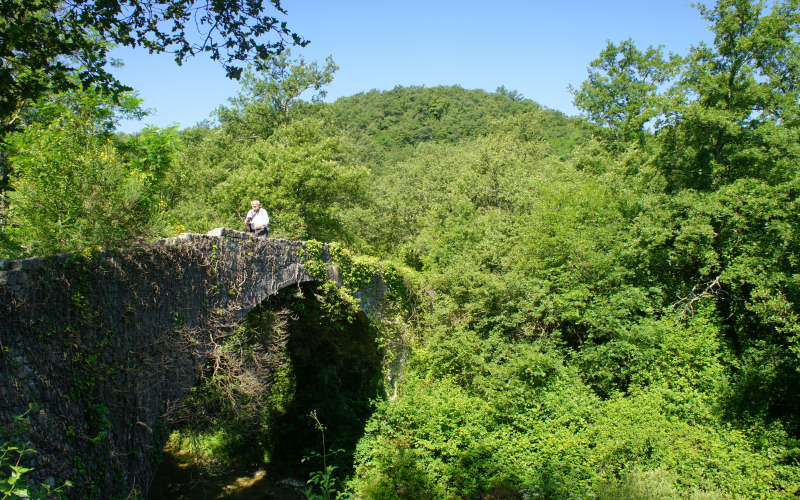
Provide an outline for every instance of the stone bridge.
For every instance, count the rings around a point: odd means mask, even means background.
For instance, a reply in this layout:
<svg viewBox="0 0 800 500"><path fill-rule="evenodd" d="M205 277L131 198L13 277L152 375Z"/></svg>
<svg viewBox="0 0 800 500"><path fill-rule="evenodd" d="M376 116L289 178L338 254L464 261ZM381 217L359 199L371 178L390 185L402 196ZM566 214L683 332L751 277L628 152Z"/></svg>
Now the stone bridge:
<svg viewBox="0 0 800 500"><path fill-rule="evenodd" d="M315 280L306 271L307 251L304 242L251 237L247 233L218 229L205 235L186 234L139 248L90 254L67 254L14 261L0 261L0 441L28 441L36 453L26 457L25 464L35 469L29 475L35 483L57 484L68 478L78 484L70 496L105 498L124 497L133 489L146 493L154 475L154 459L169 432L162 418L195 384L219 335L236 325L254 308L281 290ZM383 285L380 276L372 282L379 290ZM336 279L333 267L328 265L328 277ZM323 261L330 259L323 249Z"/></svg>

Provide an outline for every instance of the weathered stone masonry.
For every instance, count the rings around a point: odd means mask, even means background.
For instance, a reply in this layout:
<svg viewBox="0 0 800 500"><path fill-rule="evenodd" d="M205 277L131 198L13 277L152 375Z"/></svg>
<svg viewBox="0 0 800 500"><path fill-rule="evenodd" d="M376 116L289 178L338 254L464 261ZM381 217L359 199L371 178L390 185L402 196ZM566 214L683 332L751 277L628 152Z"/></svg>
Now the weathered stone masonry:
<svg viewBox="0 0 800 500"><path fill-rule="evenodd" d="M251 309L283 288L314 280L304 271L305 247L303 242L256 238L234 231L216 230L206 235L186 234L144 247L85 256L68 254L0 263L0 440L13 439L14 416L26 414L30 424L18 437L30 441L37 454L28 457L34 482L59 483L68 478L77 484L69 496L84 498L113 498L127 495L133 488L146 493L154 474L154 458L167 435L162 419L196 382L216 335L242 320Z"/></svg>

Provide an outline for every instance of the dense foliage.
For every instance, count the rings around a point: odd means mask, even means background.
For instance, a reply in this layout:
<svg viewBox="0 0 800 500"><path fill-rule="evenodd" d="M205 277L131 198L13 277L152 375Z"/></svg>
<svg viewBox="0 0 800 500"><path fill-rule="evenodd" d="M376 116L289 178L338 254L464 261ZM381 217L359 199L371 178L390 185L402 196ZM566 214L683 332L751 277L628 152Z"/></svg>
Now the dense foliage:
<svg viewBox="0 0 800 500"><path fill-rule="evenodd" d="M421 284L385 353L402 362L397 393L378 400L358 442L345 491L362 498L787 498L800 494L800 202L800 1L784 0L767 7L749 0L723 0L699 10L713 31L714 43L696 45L686 55L666 54L659 48L638 49L631 40L608 44L573 93L586 119L568 118L500 87L495 93L453 87L376 89L329 103L302 101L294 81L318 92L336 70L286 58L274 62L284 73L248 73L241 94L217 112L218 122L181 131L149 129L133 137L113 135L69 106L34 115L9 143L14 175L0 242L9 257L129 242L137 237L221 226L240 227L250 199L258 198L271 214L273 236L337 241L362 254L391 260L416 272Z"/></svg>

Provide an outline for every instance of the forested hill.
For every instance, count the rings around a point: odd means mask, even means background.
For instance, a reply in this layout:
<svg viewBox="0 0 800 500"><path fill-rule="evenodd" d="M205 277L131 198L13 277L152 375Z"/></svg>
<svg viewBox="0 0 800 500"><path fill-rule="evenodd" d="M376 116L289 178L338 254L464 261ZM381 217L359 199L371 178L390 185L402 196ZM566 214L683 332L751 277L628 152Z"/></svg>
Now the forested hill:
<svg viewBox="0 0 800 500"><path fill-rule="evenodd" d="M558 154L563 155L570 151L581 138L585 138L587 127L581 120L571 119L556 111L543 110L540 106L516 93L502 89L497 93L490 93L480 90L468 90L455 86L430 88L418 87L397 87L390 91L372 91L338 99L330 108L331 118L350 136L373 141L390 151L428 141L442 141L455 142L470 137L485 135L494 129L494 122L502 118L522 115L526 113L536 113L539 120L534 133L539 134L553 146Z"/></svg>
<svg viewBox="0 0 800 500"><path fill-rule="evenodd" d="M677 55L623 41L602 48L573 94L584 119L567 118L502 87L493 93L452 87L410 88L366 92L330 103L299 101L298 87L317 91L332 78L333 64L315 69L283 57L269 61L278 71L246 72L239 94L214 114L214 122L182 131L147 129L133 136L113 134L114 119L137 111L136 102L119 105L92 91L47 95L24 113L24 123L6 137L10 171L0 244L6 256L20 256L115 245L183 231L241 226L250 199L260 199L272 219L272 236L339 242L354 253L393 261L416 293L377 336L390 361L403 360L397 396L376 401L364 427L336 424L350 409L344 400L316 412L333 441L353 443L339 458L335 488L357 498L795 498L800 489L800 190L800 9L794 1L777 1L771 9L747 0L724 0L699 10L711 29L711 41ZM210 424L181 442L206 444L195 449L213 463L228 463L231 450L214 448L222 431ZM213 380L201 391L217 427L243 418L225 402L227 392L215 392ZM240 429L240 442L257 443L271 422L268 411ZM320 291L320 315L335 314L337 301ZM288 401L293 387L289 373L284 393L274 401Z"/></svg>

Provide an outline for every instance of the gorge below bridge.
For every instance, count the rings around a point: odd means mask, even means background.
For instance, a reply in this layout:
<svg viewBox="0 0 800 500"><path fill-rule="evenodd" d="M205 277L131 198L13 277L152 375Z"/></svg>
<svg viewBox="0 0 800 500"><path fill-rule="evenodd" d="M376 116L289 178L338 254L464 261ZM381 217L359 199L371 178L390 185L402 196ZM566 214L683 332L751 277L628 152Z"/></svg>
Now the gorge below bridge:
<svg viewBox="0 0 800 500"><path fill-rule="evenodd" d="M26 456L22 464L34 469L28 476L32 483L58 485L68 478L76 485L67 492L73 498L121 498L135 490L146 494L155 474L156 460L170 429L165 417L196 384L210 358L213 348L254 309L281 291L317 281L307 270L308 246L305 242L256 237L236 231L217 229L205 235L188 233L141 247L85 254L61 254L47 257L0 262L0 442L27 442L36 452ZM387 289L379 273L368 285L354 294L365 313L375 314ZM327 280L339 279L325 246L320 259L327 264Z"/></svg>

